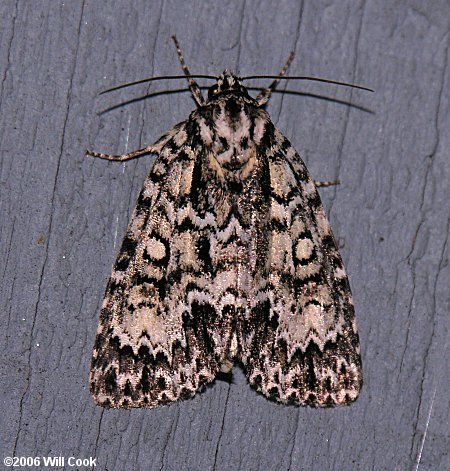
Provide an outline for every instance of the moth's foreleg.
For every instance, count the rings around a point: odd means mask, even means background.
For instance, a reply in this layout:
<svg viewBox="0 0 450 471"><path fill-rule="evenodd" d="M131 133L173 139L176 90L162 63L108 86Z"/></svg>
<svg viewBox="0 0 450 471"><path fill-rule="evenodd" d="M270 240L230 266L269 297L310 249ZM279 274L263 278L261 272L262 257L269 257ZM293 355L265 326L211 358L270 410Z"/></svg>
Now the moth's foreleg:
<svg viewBox="0 0 450 471"><path fill-rule="evenodd" d="M91 156L113 161L124 161L139 157L145 154L154 153L159 153L153 145L152 145L132 152L120 155L114 155L108 154L87 150L86 149L86 154Z"/></svg>

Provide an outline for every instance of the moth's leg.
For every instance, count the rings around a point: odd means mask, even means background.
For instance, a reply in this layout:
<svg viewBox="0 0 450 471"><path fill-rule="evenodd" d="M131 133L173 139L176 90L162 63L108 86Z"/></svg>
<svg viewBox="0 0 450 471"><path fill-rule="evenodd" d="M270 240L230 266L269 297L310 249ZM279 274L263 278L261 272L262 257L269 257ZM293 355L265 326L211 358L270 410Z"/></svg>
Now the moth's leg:
<svg viewBox="0 0 450 471"><path fill-rule="evenodd" d="M159 153L159 151L152 145L141 149L128 153L120 155L113 155L97 152L86 150L86 154L91 156L100 158L113 161L124 161L138 157L145 154L152 153Z"/></svg>
<svg viewBox="0 0 450 471"><path fill-rule="evenodd" d="M324 187L336 185L340 185L340 180L336 180L332 181L314 181L315 186L318 187Z"/></svg>
<svg viewBox="0 0 450 471"><path fill-rule="evenodd" d="M175 44L179 60L183 71L186 76L190 90L194 100L198 106L204 106L205 102L198 85L194 79L190 77L190 72L185 62L184 57L181 51L180 45L175 35L173 35L172 38Z"/></svg>
<svg viewBox="0 0 450 471"><path fill-rule="evenodd" d="M256 97L256 101L257 101L259 106L265 105L268 102L273 91L279 83L281 79L277 78L269 86L269 87L264 90ZM293 50L289 55L288 59L278 75L280 77L284 76L292 62L295 54Z"/></svg>

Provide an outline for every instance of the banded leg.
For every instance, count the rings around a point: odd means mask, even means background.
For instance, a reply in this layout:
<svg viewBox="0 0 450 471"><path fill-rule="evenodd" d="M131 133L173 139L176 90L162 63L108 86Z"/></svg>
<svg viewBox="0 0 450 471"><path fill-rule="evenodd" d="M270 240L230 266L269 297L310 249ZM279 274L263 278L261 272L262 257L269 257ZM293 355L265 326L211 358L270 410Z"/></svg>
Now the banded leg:
<svg viewBox="0 0 450 471"><path fill-rule="evenodd" d="M331 181L314 181L315 186L318 187L326 187L336 185L340 185L340 180L335 180Z"/></svg>
<svg viewBox="0 0 450 471"><path fill-rule="evenodd" d="M190 90L194 100L199 107L204 105L205 101L201 93L200 89L198 85L194 79L190 77L190 72L185 62L178 40L174 34L172 38L175 44L179 60L183 71L187 79Z"/></svg>
<svg viewBox="0 0 450 471"><path fill-rule="evenodd" d="M106 154L94 151L86 150L86 154L91 156L113 161L124 161L132 159L140 156L145 154L154 153L159 153L159 151L152 145L141 149L124 154L120 155L116 155Z"/></svg>
<svg viewBox="0 0 450 471"><path fill-rule="evenodd" d="M281 79L275 79L269 86L269 87L262 91L256 98L256 100L260 106L264 105L268 102L273 91L279 83ZM295 55L294 51L292 51L289 56L285 64L279 73L279 77L283 77L286 73L293 60Z"/></svg>

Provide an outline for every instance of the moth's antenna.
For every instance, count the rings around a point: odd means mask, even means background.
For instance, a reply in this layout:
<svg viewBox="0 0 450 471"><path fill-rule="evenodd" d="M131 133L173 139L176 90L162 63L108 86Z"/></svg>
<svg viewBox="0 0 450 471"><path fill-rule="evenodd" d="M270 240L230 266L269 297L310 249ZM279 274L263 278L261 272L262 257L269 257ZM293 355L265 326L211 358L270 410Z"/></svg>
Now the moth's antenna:
<svg viewBox="0 0 450 471"><path fill-rule="evenodd" d="M204 105L205 101L201 93L200 89L198 85L191 75L187 66L184 60L184 57L181 50L177 37L173 34L172 38L175 44L179 60L183 71L188 81L189 88L194 100L197 104L200 107Z"/></svg>
<svg viewBox="0 0 450 471"><path fill-rule="evenodd" d="M195 78L200 78L217 80L217 76L205 74L191 74L186 64L177 38L174 34L172 38L175 44L179 59L184 75L169 75L152 77L130 82L101 91L100 95L113 91L139 84L160 80L175 80L185 78L188 80L188 85L194 100L198 106L203 106L205 102ZM315 77L309 76L285 76L288 69L291 64L294 57L294 52L292 51L289 56L288 59L278 75L252 75L240 77L240 80L244 80L264 78L274 79L272 83L255 98L261 106L267 103L272 93L281 80L307 80L333 84L373 92L374 90L360 85Z"/></svg>
<svg viewBox="0 0 450 471"><path fill-rule="evenodd" d="M143 83L160 80L169 80L180 79L184 79L187 77L184 75L170 75L166 76L160 76L147 78L140 80L123 84L100 92L100 95L113 91L124 88ZM189 77L194 78L200 78L213 79L217 80L216 76L201 74L189 75Z"/></svg>
<svg viewBox="0 0 450 471"><path fill-rule="evenodd" d="M261 78L272 78L276 79L269 87L273 92L273 84L277 85L280 80L305 80L314 81L333 84L343 86L359 89L367 91L374 92L374 90L370 88L350 83L343 82L315 77L307 76L291 76L269 75L254 75L250 76L240 77L241 80L245 80Z"/></svg>
<svg viewBox="0 0 450 471"><path fill-rule="evenodd" d="M269 85L269 87L264 90L256 97L256 101L258 102L259 106L262 106L268 102L272 93L275 89L278 84L285 74L291 64L294 58L295 54L293 50L289 55L288 59L278 75L272 76L266 76L266 78L272 78L276 79ZM241 78L242 79L248 79L249 76ZM250 78L255 78L255 76L250 76Z"/></svg>

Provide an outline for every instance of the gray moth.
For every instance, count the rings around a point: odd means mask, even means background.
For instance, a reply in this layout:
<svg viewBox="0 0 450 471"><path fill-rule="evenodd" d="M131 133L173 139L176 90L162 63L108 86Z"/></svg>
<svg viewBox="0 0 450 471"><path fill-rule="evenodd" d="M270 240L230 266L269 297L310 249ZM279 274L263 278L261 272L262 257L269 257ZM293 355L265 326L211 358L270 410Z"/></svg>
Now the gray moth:
<svg viewBox="0 0 450 471"><path fill-rule="evenodd" d="M316 187L305 165L289 141L273 124L265 108L271 94L289 66L292 55L272 84L255 98L251 97L241 79L228 70L218 77L205 99L185 64L177 41L174 37L180 61L197 107L186 120L176 125L154 144L131 153L117 156L87 151L90 155L111 160L125 160L145 154L157 154L156 160L142 188L106 289L92 359L89 388L97 405L116 408L153 407L191 397L215 379L220 371L228 372L236 361L242 366L250 384L268 398L285 404L331 406L350 403L356 399L362 385L360 349L350 288L346 272Z"/></svg>

